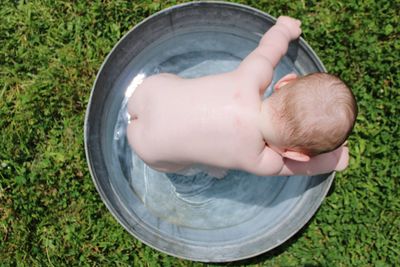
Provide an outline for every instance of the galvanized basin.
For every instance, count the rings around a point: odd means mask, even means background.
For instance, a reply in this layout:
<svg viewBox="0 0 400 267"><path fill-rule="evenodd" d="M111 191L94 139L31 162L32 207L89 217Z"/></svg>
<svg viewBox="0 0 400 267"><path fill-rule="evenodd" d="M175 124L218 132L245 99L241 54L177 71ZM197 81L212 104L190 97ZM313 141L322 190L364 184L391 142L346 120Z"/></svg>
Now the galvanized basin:
<svg viewBox="0 0 400 267"><path fill-rule="evenodd" d="M263 33L274 24L275 19L267 14L252 8L236 4L216 2L204 2L178 5L155 14L136 26L119 41L104 62L97 76L90 98L85 121L85 146L88 163L94 183L105 204L121 225L131 234L153 248L174 256L199 261L225 262L248 258L269 251L286 241L308 222L320 205L328 191L335 173L311 177L300 176L286 177L260 177L233 170L222 181L203 174L189 177L159 173L148 168L127 145L125 130L127 123L126 104L130 91L138 79L160 72L172 72L188 78L232 70L257 44ZM294 72L301 74L325 70L320 60L304 40L300 40L290 45L288 54L281 60L274 77L274 82L287 73Z"/></svg>

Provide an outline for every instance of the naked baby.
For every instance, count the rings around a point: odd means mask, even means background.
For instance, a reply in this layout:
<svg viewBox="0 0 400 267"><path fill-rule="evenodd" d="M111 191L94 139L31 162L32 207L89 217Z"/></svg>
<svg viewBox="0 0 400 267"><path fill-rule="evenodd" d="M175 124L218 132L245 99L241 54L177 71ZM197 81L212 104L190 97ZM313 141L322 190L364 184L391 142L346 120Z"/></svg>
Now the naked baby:
<svg viewBox="0 0 400 267"><path fill-rule="evenodd" d="M274 69L287 51L289 43L301 35L300 21L281 15L275 25L264 34L257 48L248 55L233 72L192 79L185 79L172 74L160 74L148 77L135 90L128 103L128 111L131 117L127 130L127 136L130 145L143 161L156 170L164 172L183 172L195 166L205 166L215 176L223 176L223 173L215 170L239 169L262 176L281 175L312 175L343 170L348 166L348 148L344 144L353 127L357 114L356 102L351 91L339 78L325 73L316 73L301 77L291 74L285 76L277 82L270 97L263 99L264 91L272 80Z"/></svg>

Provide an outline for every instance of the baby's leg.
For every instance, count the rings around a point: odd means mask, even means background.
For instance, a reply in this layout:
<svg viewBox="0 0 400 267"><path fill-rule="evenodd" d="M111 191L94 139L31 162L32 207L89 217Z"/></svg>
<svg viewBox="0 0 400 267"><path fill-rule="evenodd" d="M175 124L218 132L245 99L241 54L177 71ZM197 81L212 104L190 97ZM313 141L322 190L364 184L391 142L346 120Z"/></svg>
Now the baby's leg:
<svg viewBox="0 0 400 267"><path fill-rule="evenodd" d="M205 173L211 177L220 179L226 176L228 170L224 169L215 167L200 165L196 164L194 165L188 166L173 173L175 173L181 175L188 176L192 176L196 175L200 173Z"/></svg>

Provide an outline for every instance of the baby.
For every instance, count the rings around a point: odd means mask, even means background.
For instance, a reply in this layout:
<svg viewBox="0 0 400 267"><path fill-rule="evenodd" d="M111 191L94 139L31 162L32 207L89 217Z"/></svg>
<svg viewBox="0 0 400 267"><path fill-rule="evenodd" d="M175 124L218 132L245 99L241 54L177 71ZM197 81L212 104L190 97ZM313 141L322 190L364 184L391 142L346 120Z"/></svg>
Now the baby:
<svg viewBox="0 0 400 267"><path fill-rule="evenodd" d="M222 177L226 169L240 169L260 176L283 175L312 175L343 170L348 166L348 149L344 144L354 125L357 112L356 102L352 93L344 83L336 77L325 73L316 73L301 77L291 74L285 76L277 82L270 97L263 100L264 91L272 80L274 69L287 51L289 42L298 38L301 34L300 21L282 15L273 27L265 33L257 48L248 55L235 71L193 79L184 79L172 74L160 74L148 77L138 86L128 102L128 111L131 117L127 130L128 141L133 149L150 167L163 172L183 172L194 166L204 166L213 176Z"/></svg>

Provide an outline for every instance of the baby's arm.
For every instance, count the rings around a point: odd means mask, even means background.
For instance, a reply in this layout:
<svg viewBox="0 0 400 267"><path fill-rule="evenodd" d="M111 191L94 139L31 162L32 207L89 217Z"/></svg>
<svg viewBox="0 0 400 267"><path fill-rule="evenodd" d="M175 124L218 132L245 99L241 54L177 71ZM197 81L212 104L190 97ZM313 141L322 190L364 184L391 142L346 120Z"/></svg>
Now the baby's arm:
<svg viewBox="0 0 400 267"><path fill-rule="evenodd" d="M348 148L345 146L343 146L331 152L321 154L311 158L308 162L304 162L296 161L289 159L285 158L283 167L278 175L286 176L287 175L315 175L319 174L328 173L332 171L341 171L345 169L348 165L349 157L348 152Z"/></svg>
<svg viewBox="0 0 400 267"><path fill-rule="evenodd" d="M344 170L348 165L349 158L347 146L343 146L331 152L321 154L311 158L308 162L303 162L292 160L287 158L283 158L277 153L268 147L266 146L261 156L261 160L252 171L253 172L259 175L268 176L279 176L302 175L314 175L328 173L335 170L340 171Z"/></svg>
<svg viewBox="0 0 400 267"><path fill-rule="evenodd" d="M300 27L301 23L300 21L286 16L282 16L278 18L277 23L266 32L262 38L257 48L253 51L243 60L238 69L243 78L249 80L248 82L255 84L262 93L272 80L274 68L276 67L280 60L286 53L288 49L289 42L298 38L301 33Z"/></svg>

